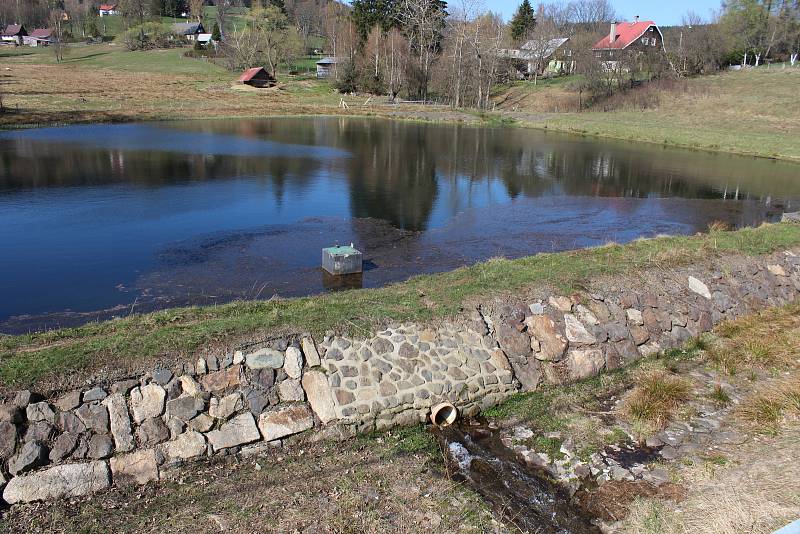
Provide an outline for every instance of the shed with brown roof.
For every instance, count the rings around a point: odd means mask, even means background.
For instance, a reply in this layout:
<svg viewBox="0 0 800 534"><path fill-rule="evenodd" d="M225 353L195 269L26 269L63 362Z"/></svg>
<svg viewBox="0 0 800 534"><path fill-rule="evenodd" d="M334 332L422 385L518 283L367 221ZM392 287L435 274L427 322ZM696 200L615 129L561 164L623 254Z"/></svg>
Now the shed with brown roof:
<svg viewBox="0 0 800 534"><path fill-rule="evenodd" d="M256 87L269 87L275 84L276 82L275 78L271 75L262 67L255 67L246 70L239 79L239 82L248 85Z"/></svg>

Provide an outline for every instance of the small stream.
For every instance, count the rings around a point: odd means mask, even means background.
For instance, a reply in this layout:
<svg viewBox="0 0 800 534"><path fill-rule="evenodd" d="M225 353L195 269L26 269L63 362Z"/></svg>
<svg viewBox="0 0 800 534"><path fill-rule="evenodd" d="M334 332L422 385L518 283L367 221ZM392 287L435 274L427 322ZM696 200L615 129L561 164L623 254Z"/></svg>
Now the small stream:
<svg viewBox="0 0 800 534"><path fill-rule="evenodd" d="M585 534L602 532L579 509L571 504L570 496L566 491L550 480L544 472L528 466L519 460L516 454L502 443L498 432L483 423L470 421L443 428L434 428L434 432L455 479L462 482L482 496L491 506L498 519L522 532L542 534Z"/></svg>

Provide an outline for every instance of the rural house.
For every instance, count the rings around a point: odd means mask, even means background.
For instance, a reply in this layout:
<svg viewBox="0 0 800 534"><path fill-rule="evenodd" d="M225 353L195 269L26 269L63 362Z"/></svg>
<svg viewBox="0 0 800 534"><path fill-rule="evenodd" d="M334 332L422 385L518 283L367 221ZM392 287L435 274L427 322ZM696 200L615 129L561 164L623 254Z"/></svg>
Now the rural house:
<svg viewBox="0 0 800 534"><path fill-rule="evenodd" d="M317 78L328 78L334 75L338 61L337 58L331 57L326 57L316 63L317 74Z"/></svg>
<svg viewBox="0 0 800 534"><path fill-rule="evenodd" d="M519 73L525 76L541 75L547 72L562 74L569 74L573 72L575 67L572 50L569 45L570 39L565 37L551 39L544 41L529 40L519 49L504 49L500 51L500 56L517 61Z"/></svg>
<svg viewBox="0 0 800 534"><path fill-rule="evenodd" d="M195 41L198 35L205 33L205 30L201 22L187 22L185 23L177 23L173 24L173 32L179 36L185 37L189 41Z"/></svg>
<svg viewBox="0 0 800 534"><path fill-rule="evenodd" d="M114 3L112 4L101 4L99 7L99 17L110 16L114 16L119 14L118 4Z"/></svg>
<svg viewBox="0 0 800 534"><path fill-rule="evenodd" d="M47 46L53 42L52 35L54 30L50 29L43 29L42 28L33 30L28 36L23 37L23 43L32 47L43 46Z"/></svg>
<svg viewBox="0 0 800 534"><path fill-rule="evenodd" d="M8 43L12 43L16 45L23 45L24 37L29 35L23 25L20 24L8 25L3 31L1 38L2 42Z"/></svg>
<svg viewBox="0 0 800 534"><path fill-rule="evenodd" d="M267 72L263 67L255 67L246 70L239 79L239 82L248 85L261 88L265 87L269 87L275 84L276 81L274 77Z"/></svg>
<svg viewBox="0 0 800 534"><path fill-rule="evenodd" d="M609 33L594 45L592 49L596 58L606 62L608 68L613 69L618 61L623 58L626 53L632 52L641 54L654 52L664 52L664 40L661 31L653 21L640 21L637 16L633 22L611 22Z"/></svg>

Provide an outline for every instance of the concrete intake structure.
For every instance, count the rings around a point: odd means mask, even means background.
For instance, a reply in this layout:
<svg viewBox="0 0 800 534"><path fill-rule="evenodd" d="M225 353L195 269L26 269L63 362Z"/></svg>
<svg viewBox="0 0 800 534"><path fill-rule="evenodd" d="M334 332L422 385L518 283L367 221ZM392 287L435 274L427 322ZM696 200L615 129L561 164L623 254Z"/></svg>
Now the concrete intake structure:
<svg viewBox="0 0 800 534"><path fill-rule="evenodd" d="M10 503L80 496L118 484L140 484L159 479L164 471L196 458L231 453L252 454L269 447L300 440L341 439L358 433L427 421L435 407L451 405L462 417L470 417L518 392L535 390L542 383L561 384L594 376L682 343L713 328L714 324L768 307L796 302L800 293L800 258L796 249L758 257L732 256L710 259L700 265L660 269L593 281L584 292L563 296L544 288L533 288L516 295L499 295L468 310L462 317L430 324L394 324L365 336L328 335L318 343L308 335L285 336L223 351L171 368L157 368L141 376L43 396L24 390L0 402L0 485L4 485L3 498ZM439 412L444 424L454 417L454 411Z"/></svg>

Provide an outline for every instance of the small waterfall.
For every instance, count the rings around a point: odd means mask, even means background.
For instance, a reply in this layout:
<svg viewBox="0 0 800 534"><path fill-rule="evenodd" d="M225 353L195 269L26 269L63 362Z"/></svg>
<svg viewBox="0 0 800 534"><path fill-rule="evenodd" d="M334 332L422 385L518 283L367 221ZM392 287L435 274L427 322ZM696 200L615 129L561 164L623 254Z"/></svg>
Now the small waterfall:
<svg viewBox="0 0 800 534"><path fill-rule="evenodd" d="M502 443L498 434L486 425L474 421L441 428L433 428L448 464L448 468L455 479L464 483L478 493L490 504L498 519L522 532L542 534L595 534L601 531L575 507L571 506L569 494L549 479L545 473L525 465L518 459L516 454Z"/></svg>

